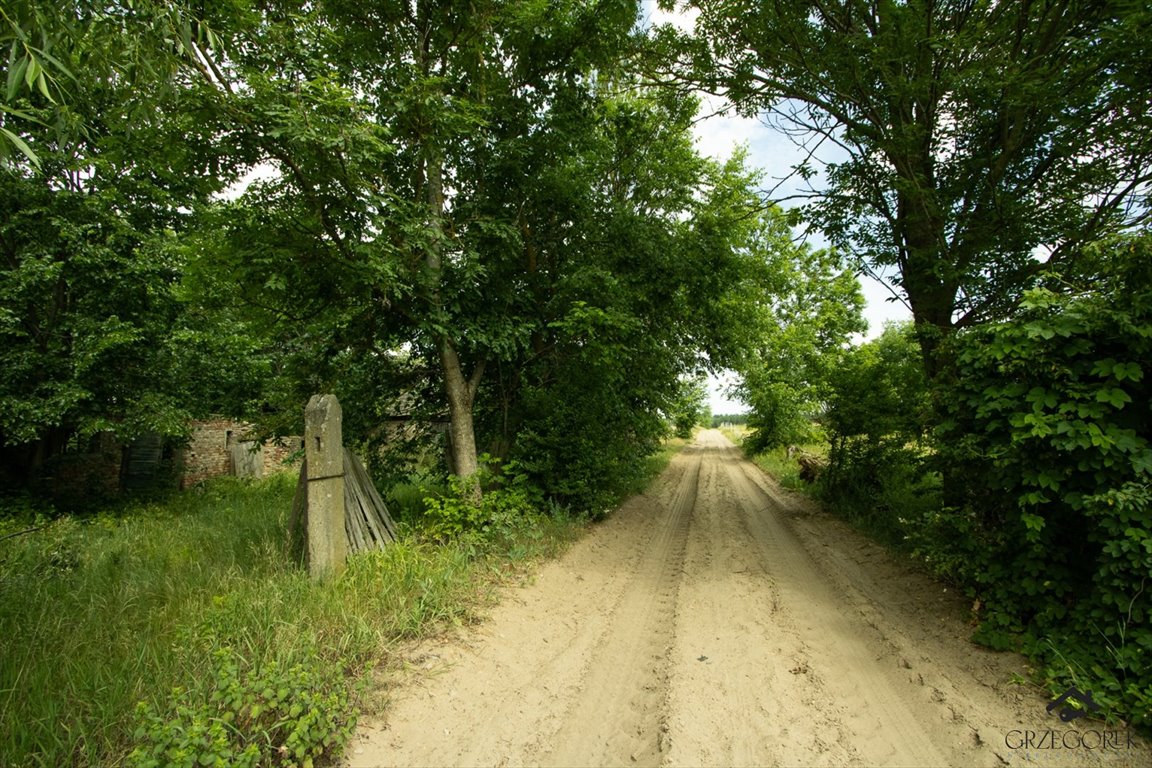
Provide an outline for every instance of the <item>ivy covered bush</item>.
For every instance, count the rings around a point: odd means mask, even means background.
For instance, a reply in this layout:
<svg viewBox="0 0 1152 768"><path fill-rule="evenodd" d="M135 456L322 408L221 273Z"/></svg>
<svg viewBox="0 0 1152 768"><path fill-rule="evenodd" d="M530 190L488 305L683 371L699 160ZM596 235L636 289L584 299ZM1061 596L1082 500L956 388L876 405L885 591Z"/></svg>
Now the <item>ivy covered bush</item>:
<svg viewBox="0 0 1152 768"><path fill-rule="evenodd" d="M221 648L213 653L215 686L207 700L182 689L175 689L165 707L159 708L142 701L137 708L136 748L127 761L134 768L170 768L207 766L308 768L338 756L354 730L357 711L342 671L338 665L327 672L313 662L283 666L273 660L259 669L252 669L232 648Z"/></svg>
<svg viewBox="0 0 1152 768"><path fill-rule="evenodd" d="M996 648L1020 647L1043 660L1053 687L1075 682L1112 711L1144 726L1152 725L1152 394L1152 238L1146 235L1098 245L1095 254L1104 277L1078 289L1054 281L1029 293L1014 320L971 330L955 338L954 368L938 402L946 418L938 435L938 457L946 477L944 510L927 514L914 534L919 552L940 572L964 584L981 605L978 639Z"/></svg>
<svg viewBox="0 0 1152 768"><path fill-rule="evenodd" d="M477 545L514 537L516 533L531 528L543 504L542 493L532 485L517 463L513 461L501 464L486 454L482 459L482 470L469 478L449 477L447 490L440 495L427 497L421 523L422 533L433 541L442 542L465 538Z"/></svg>

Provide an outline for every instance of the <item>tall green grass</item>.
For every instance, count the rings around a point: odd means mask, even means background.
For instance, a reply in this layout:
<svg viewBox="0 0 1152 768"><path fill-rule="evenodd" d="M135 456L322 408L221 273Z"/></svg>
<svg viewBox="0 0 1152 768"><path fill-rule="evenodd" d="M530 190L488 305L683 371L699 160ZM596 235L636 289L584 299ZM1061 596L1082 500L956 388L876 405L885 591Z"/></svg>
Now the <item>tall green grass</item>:
<svg viewBox="0 0 1152 768"><path fill-rule="evenodd" d="M776 448L754 456L750 459L762 470L775 478L782 487L812 495L812 487L800 479L800 469L796 456L788 457L786 448ZM826 452L826 446L820 446L813 444L802 446L806 452L814 454Z"/></svg>
<svg viewBox="0 0 1152 768"><path fill-rule="evenodd" d="M384 662L395 643L469 618L485 600L499 554L454 545L434 546L411 536L383 551L353 557L339 577L316 583L287 558L285 528L293 491L292 477L278 477L254 484L219 480L205 489L83 521L67 518L0 542L0 766L113 766L123 764L141 738L156 740L161 723L193 718L187 714L199 707L210 719L225 686L292 676L296 686L327 687L340 702L353 695L352 681L370 666ZM559 521L514 545L519 558L555 549L557 540L574 537L575 525ZM234 722L257 722L252 699L237 698ZM253 764L282 764L268 756ZM16 528L9 522L0 535Z"/></svg>
<svg viewBox="0 0 1152 768"><path fill-rule="evenodd" d="M737 446L742 446L743 442L747 435L749 430L744 424L718 427L719 431L729 440Z"/></svg>
<svg viewBox="0 0 1152 768"><path fill-rule="evenodd" d="M798 458L802 453L823 457L827 455L828 447L826 443L810 443L795 447L796 449L790 457L788 447L778 447L756 454L749 455L747 447L742 445L742 439L746 433L742 430L734 435L724 432L730 439L743 447L746 457L766 473L772 476L782 487L810 495L815 495L815 490L813 486L801 480Z"/></svg>

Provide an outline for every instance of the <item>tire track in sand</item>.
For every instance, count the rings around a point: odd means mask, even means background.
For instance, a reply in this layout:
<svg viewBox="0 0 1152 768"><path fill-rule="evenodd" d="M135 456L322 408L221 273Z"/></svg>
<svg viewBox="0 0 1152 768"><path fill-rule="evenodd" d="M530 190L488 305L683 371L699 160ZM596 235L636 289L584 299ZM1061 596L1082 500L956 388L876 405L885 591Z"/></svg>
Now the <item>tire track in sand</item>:
<svg viewBox="0 0 1152 768"><path fill-rule="evenodd" d="M618 606L610 632L592 658L583 689L564 719L562 728L550 738L553 747L540 763L547 766L626 764L657 766L666 747L665 703L667 694L669 653L673 642L675 609L689 527L696 502L701 463L700 449L693 447L685 450L693 457L692 464L683 472L673 499Z"/></svg>
<svg viewBox="0 0 1152 768"><path fill-rule="evenodd" d="M727 477L738 498L744 524L762 553L762 561L772 578L782 609L777 619L780 630L797 636L807 653L800 663L805 675L836 705L837 730L847 730L851 752L867 765L904 766L938 766L950 763L935 746L929 732L906 702L886 666L882 666L875 650L866 642L857 617L844 610L843 601L792 532L777 516L779 502L748 474L759 471L743 460L725 462Z"/></svg>
<svg viewBox="0 0 1152 768"><path fill-rule="evenodd" d="M533 585L506 589L488 621L407 649L410 671L384 683L393 700L380 717L362 721L345 763L356 768L399 766L637 765L642 766L813 766L1050 764L1050 754L1030 755L1003 749L1005 729L1044 726L1045 697L1013 689L1008 678L1022 670L1023 659L973 663L965 615L939 603L940 585L862 556L866 549L857 535L810 512L751 465L714 430L680 453L646 493L631 499L557 560L543 565ZM1148 748L1099 756L1097 766L1147 765Z"/></svg>

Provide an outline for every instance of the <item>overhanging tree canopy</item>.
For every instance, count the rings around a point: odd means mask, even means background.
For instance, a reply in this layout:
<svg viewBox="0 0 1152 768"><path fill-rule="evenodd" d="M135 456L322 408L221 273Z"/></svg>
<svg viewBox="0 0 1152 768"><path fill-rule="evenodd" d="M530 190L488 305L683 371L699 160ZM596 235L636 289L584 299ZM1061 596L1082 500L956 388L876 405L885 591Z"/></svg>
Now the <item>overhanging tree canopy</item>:
<svg viewBox="0 0 1152 768"><path fill-rule="evenodd" d="M953 329L1006 315L1045 268L1072 269L1084 245L1107 233L1148 220L1152 146L1148 105L1150 12L1146 4L1127 0L1093 3L1065 0L1002 3L989 0L822 0L815 2L731 0L685 4L700 10L695 36L683 36L665 28L656 38L665 57L664 79L685 81L727 97L744 114L768 113L782 126L839 146L848 158L828 166L828 186L806 210L835 243L856 256L865 270L897 266L897 284L911 306L930 371L939 336ZM807 177L814 168L806 161L796 171Z"/></svg>

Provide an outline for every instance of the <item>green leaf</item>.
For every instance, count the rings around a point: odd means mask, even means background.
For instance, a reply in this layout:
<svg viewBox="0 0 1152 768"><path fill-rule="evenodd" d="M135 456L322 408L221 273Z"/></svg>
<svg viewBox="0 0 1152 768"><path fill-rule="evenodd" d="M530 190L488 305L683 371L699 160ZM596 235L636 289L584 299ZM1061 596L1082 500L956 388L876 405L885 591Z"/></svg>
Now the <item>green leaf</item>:
<svg viewBox="0 0 1152 768"><path fill-rule="evenodd" d="M26 57L15 57L16 47L14 42L12 53L9 59L9 68L7 82L6 100L10 103L15 101L21 83L28 66L29 59Z"/></svg>
<svg viewBox="0 0 1152 768"><path fill-rule="evenodd" d="M38 60L29 53L25 59L26 63L24 70L24 82L27 88L32 88L37 79L41 77L43 70Z"/></svg>
<svg viewBox="0 0 1152 768"><path fill-rule="evenodd" d="M1118 388L1102 388L1097 391L1095 398L1097 402L1107 403L1117 408L1121 408L1126 404L1133 401L1131 396L1123 390Z"/></svg>
<svg viewBox="0 0 1152 768"><path fill-rule="evenodd" d="M21 137L4 127L0 125L0 133L5 137L36 167L40 168L40 161L37 156Z"/></svg>
<svg viewBox="0 0 1152 768"><path fill-rule="evenodd" d="M1028 531L1041 532L1045 525L1045 521L1043 517L1033 513L1025 512L1021 514L1021 519Z"/></svg>
<svg viewBox="0 0 1152 768"><path fill-rule="evenodd" d="M39 90L49 102L54 103L56 102L49 91L45 74L42 70L36 80L36 84Z"/></svg>
<svg viewBox="0 0 1152 768"><path fill-rule="evenodd" d="M1127 380L1137 382L1143 380L1143 371L1141 366L1137 363L1133 362L1127 363L1116 363L1113 367L1112 372L1116 379L1120 381Z"/></svg>

